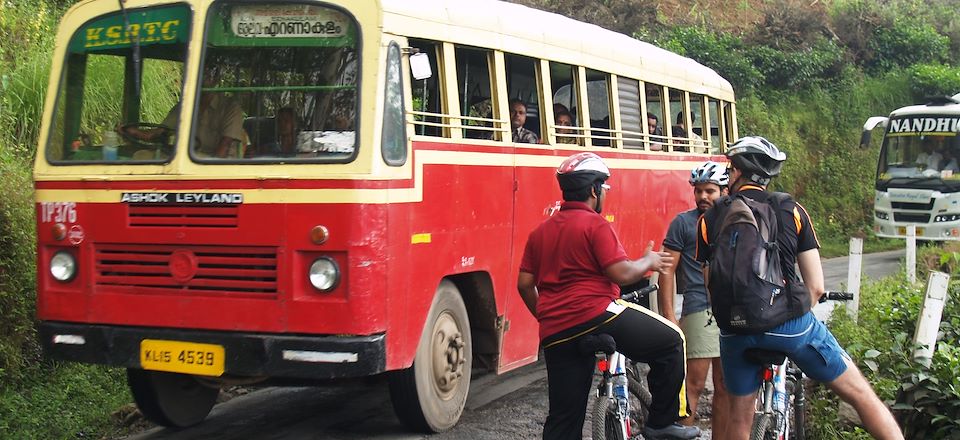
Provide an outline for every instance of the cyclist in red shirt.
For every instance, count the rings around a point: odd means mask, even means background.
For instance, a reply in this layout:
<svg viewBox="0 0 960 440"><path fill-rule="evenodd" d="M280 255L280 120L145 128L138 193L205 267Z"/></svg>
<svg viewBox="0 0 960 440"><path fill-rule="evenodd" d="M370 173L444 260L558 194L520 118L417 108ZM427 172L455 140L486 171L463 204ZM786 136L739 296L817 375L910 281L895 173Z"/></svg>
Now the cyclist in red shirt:
<svg viewBox="0 0 960 440"><path fill-rule="evenodd" d="M616 340L617 350L633 360L650 364L649 383L653 399L644 435L646 439L689 439L699 437L700 429L679 425L676 421L689 415L684 387L685 363L683 335L677 326L655 313L633 304L619 300L620 286L639 282L649 270L663 270L675 262L668 254L651 252L652 241L643 257L633 261L628 258L610 223L600 215L606 191L611 189L605 182L610 176L610 171L599 156L592 153L579 153L568 158L559 167L556 175L565 200L559 211L531 233L525 248L518 279L518 289L527 307L540 323L540 336L545 358L548 378L549 413L543 429L543 439L580 439L594 370L593 353L582 353L577 345L581 337L591 334L609 334Z"/></svg>

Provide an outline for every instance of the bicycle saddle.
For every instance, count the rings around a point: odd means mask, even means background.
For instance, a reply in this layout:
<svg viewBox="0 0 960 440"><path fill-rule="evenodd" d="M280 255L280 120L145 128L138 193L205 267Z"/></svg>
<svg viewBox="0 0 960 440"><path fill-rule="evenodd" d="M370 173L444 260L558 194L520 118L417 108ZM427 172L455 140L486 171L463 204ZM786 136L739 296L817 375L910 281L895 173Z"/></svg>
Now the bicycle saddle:
<svg viewBox="0 0 960 440"><path fill-rule="evenodd" d="M753 363L762 365L781 364L783 363L786 357L785 353L779 351L756 348L752 348L744 351L744 357L749 361Z"/></svg>
<svg viewBox="0 0 960 440"><path fill-rule="evenodd" d="M610 355L616 351L616 342L613 337L607 334L590 334L581 338L578 347L581 354L590 355L600 352Z"/></svg>

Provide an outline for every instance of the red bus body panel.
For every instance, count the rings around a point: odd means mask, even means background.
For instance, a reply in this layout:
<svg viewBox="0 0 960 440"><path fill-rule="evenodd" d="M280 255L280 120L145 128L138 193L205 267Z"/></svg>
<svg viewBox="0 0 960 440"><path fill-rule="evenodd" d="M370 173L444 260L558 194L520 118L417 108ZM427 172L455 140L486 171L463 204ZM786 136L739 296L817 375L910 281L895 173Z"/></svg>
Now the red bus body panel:
<svg viewBox="0 0 960 440"><path fill-rule="evenodd" d="M76 221L64 223L70 233L67 239L55 240L52 231L55 222L44 222L38 202L38 316L42 321L237 332L309 335L386 335L386 370L410 367L436 287L445 276L475 272L486 273L491 281L496 314L502 321L498 363L501 372L535 361L538 347L537 322L526 309L515 288L520 260L528 233L550 215L560 198L551 167L525 165L531 160L548 156L557 163L572 152L520 145L500 147L414 141L411 161L423 168L422 179L376 180L249 180L37 181L37 190L70 190L148 192L216 191L222 193L240 193L268 189L359 189L380 190L422 188L422 201L391 203L248 203L205 210L190 206L150 206L127 203L76 203ZM649 240L659 247L672 216L693 206L687 171L678 165L669 170L649 169L668 161L681 161L688 171L707 156L640 154L613 149L599 153L611 161L612 185L603 213L613 224L631 257L638 258ZM311 287L306 271L319 256L334 258L342 273L341 283L327 294ZM51 256L60 249L76 253L80 270L76 278L66 284L52 280L48 268ZM416 163L427 151L445 157L497 155L491 164L436 161ZM176 279L176 258L201 267L190 279ZM319 245L310 241L310 230L319 224L329 229L329 240Z"/></svg>

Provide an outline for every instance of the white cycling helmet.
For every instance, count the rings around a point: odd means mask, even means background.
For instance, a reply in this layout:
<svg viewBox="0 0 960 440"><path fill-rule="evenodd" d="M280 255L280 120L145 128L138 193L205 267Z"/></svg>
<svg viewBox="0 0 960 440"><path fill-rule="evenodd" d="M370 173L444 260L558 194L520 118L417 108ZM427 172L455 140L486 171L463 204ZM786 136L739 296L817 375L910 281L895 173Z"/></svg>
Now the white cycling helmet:
<svg viewBox="0 0 960 440"><path fill-rule="evenodd" d="M689 182L692 185L703 183L712 183L722 187L728 186L729 180L725 165L720 163L711 161L708 161L703 164L695 168L691 172L691 176Z"/></svg>
<svg viewBox="0 0 960 440"><path fill-rule="evenodd" d="M776 176L780 173L783 163L787 158L785 153L781 151L771 142L759 136L749 136L738 139L727 151L726 155L737 169L752 181L761 185L767 185L772 177Z"/></svg>
<svg viewBox="0 0 960 440"><path fill-rule="evenodd" d="M598 182L602 183L610 177L610 173L609 169L597 154L584 152L573 155L564 160L558 168L556 172L557 180L562 191L574 191L594 184Z"/></svg>

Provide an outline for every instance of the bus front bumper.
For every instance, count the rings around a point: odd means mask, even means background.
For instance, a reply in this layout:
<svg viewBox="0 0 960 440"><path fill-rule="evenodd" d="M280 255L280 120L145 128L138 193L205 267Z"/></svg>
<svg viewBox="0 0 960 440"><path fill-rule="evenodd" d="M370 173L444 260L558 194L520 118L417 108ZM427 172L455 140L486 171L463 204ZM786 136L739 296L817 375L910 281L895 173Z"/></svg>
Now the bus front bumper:
<svg viewBox="0 0 960 440"><path fill-rule="evenodd" d="M42 322L38 329L45 354L53 359L136 368L141 368L141 342L145 339L221 345L224 350L224 376L320 379L328 379L369 376L385 371L385 336L381 334L366 336L315 336L225 332L161 328L134 327L53 322Z"/></svg>

